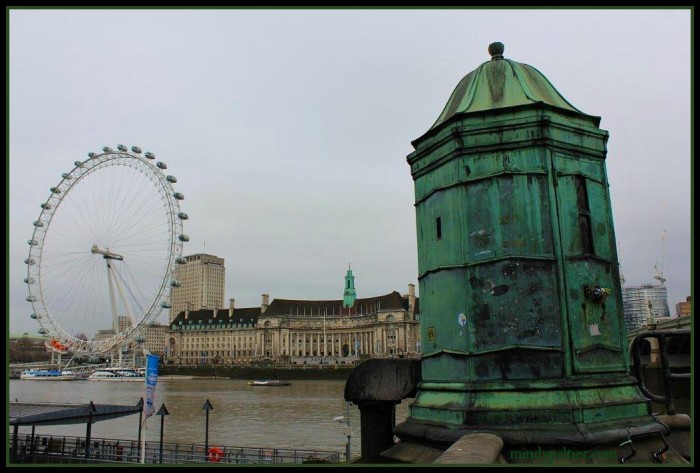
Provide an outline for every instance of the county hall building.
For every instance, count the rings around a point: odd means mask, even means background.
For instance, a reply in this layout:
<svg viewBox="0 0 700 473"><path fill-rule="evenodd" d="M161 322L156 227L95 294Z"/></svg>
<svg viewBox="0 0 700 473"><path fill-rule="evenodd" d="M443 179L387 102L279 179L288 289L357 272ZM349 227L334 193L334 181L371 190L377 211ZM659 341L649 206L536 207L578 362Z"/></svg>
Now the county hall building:
<svg viewBox="0 0 700 473"><path fill-rule="evenodd" d="M409 284L408 293L403 295L398 292L367 298L356 298L353 272L348 269L345 279L343 300L306 300L274 299L270 303L268 294L263 294L260 307L236 308L232 298L228 309L181 310L171 321L167 352L168 362L179 365L239 364L257 360L269 360L288 365L335 365L350 364L361 358L376 357L414 357L420 352L419 327L420 312L414 284Z"/></svg>

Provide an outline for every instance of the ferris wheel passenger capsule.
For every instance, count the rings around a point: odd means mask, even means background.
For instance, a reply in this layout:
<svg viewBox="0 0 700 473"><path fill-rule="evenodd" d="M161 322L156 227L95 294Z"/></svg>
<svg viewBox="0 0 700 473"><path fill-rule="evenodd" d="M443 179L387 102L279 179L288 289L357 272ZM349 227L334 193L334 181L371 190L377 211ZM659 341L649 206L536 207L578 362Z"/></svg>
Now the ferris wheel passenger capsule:
<svg viewBox="0 0 700 473"><path fill-rule="evenodd" d="M137 146L132 146L131 151L132 149L132 152L139 154L142 152L141 148Z"/></svg>
<svg viewBox="0 0 700 473"><path fill-rule="evenodd" d="M157 167L164 170L165 169L167 169L167 165L163 162L162 161L158 161L156 164Z"/></svg>
<svg viewBox="0 0 700 473"><path fill-rule="evenodd" d="M170 282L170 286L175 288L180 287L181 287L181 282L175 279Z"/></svg>
<svg viewBox="0 0 700 473"><path fill-rule="evenodd" d="M103 152L106 153L112 153L113 151L110 147L106 146L102 148Z"/></svg>
<svg viewBox="0 0 700 473"><path fill-rule="evenodd" d="M176 177L171 175L167 175L169 176L166 176L166 180L171 183L176 183L177 181Z"/></svg>
<svg viewBox="0 0 700 473"><path fill-rule="evenodd" d="M31 315L30 313L30 318L34 319L38 319L39 318L37 314L36 313L32 313Z"/></svg>
<svg viewBox="0 0 700 473"><path fill-rule="evenodd" d="M35 264L35 260L31 258L28 258L24 260L24 262L25 264L30 265L30 266Z"/></svg>
<svg viewBox="0 0 700 473"><path fill-rule="evenodd" d="M34 296L30 295L31 296L28 296L24 299L28 302L36 302L37 300L38 299Z"/></svg>
<svg viewBox="0 0 700 473"><path fill-rule="evenodd" d="M144 154L146 158L151 159L155 159L155 155L151 152L147 152Z"/></svg>
<svg viewBox="0 0 700 473"><path fill-rule="evenodd" d="M180 193L181 192L177 192L173 194L174 198L178 200L184 200L184 194Z"/></svg>
<svg viewBox="0 0 700 473"><path fill-rule="evenodd" d="M180 234L178 238L182 241L184 242L188 242L190 240L189 236L185 234Z"/></svg>
<svg viewBox="0 0 700 473"><path fill-rule="evenodd" d="M80 161L75 161L74 164L77 167L84 167L83 163Z"/></svg>
<svg viewBox="0 0 700 473"><path fill-rule="evenodd" d="M61 189L60 189L56 187L51 187L50 190L52 193L59 194L61 193Z"/></svg>
<svg viewBox="0 0 700 473"><path fill-rule="evenodd" d="M127 152L128 150L125 145L120 144L116 146L118 150L123 152Z"/></svg>
<svg viewBox="0 0 700 473"><path fill-rule="evenodd" d="M97 154L93 152L89 152L88 155L89 158L94 158L96 155Z"/></svg>
<svg viewBox="0 0 700 473"><path fill-rule="evenodd" d="M63 179L69 180L73 178L72 177L69 173L64 173L61 175Z"/></svg>
<svg viewBox="0 0 700 473"><path fill-rule="evenodd" d="M46 335L47 334L47 330L43 328L39 328L37 332L42 335Z"/></svg>
<svg viewBox="0 0 700 473"><path fill-rule="evenodd" d="M27 243L31 246L37 246L38 244L39 243L35 240L31 239L32 240L28 240Z"/></svg>
<svg viewBox="0 0 700 473"><path fill-rule="evenodd" d="M179 212L178 214L178 218L180 218L182 220L187 220L188 218L188 214L184 212Z"/></svg>
<svg viewBox="0 0 700 473"><path fill-rule="evenodd" d="M187 259L185 257L179 256L181 257L176 258L175 262L178 264L179 264L183 265L187 263Z"/></svg>
<svg viewBox="0 0 700 473"><path fill-rule="evenodd" d="M171 303L167 301L163 301L161 304L161 307L164 308L170 308L172 307Z"/></svg>
<svg viewBox="0 0 700 473"><path fill-rule="evenodd" d="M41 208L45 210L49 210L53 208L53 206L51 204L47 203L42 203L40 206Z"/></svg>
<svg viewBox="0 0 700 473"><path fill-rule="evenodd" d="M24 278L24 282L27 284L34 284L35 282L35 278L31 277L27 277L29 278Z"/></svg>

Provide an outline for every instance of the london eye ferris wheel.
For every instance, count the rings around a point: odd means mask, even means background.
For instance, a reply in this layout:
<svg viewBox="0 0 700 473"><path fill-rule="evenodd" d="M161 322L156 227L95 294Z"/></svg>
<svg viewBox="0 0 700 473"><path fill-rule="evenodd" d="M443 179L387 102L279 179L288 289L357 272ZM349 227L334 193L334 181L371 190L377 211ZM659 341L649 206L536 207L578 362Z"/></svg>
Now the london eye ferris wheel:
<svg viewBox="0 0 700 473"><path fill-rule="evenodd" d="M127 344L135 338L143 326L157 319L162 310L171 308L170 291L181 284L173 275L177 265L186 263L182 253L182 244L190 239L183 231L183 221L189 217L179 209L184 196L173 188L177 178L164 173L168 166L149 152L142 153L141 148L118 145L116 150L104 146L102 153L89 153L87 160L75 162L72 170L63 174L59 184L50 188L49 198L43 203L29 243L29 254L26 260L28 293L26 300L33 305L32 317L40 323L39 333L47 335L53 348L62 352L68 351L78 354L99 354Z"/></svg>

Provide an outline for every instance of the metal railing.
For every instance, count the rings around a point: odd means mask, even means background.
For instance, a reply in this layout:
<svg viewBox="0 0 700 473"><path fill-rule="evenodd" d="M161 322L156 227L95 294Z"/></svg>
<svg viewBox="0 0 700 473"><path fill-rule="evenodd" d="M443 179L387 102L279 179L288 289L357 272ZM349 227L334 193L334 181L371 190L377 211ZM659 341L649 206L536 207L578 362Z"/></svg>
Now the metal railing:
<svg viewBox="0 0 700 473"><path fill-rule="evenodd" d="M162 452L160 442L147 441L145 451L145 463L185 464L200 463L252 464L329 463L340 463L340 452L303 449L221 446L209 448L206 452L203 445L185 445L174 443L163 443ZM135 440L91 439L89 451L86 447L85 438L79 437L36 436L18 436L15 452L13 448L14 436L10 435L10 450L12 454L11 463L141 463L140 444Z"/></svg>
<svg viewBox="0 0 700 473"><path fill-rule="evenodd" d="M667 343L669 337L690 337L691 331L686 329L671 329L669 330L652 330L639 333L633 340L630 349L633 362L633 375L636 377L638 386L644 395L655 402L665 404L667 409L667 414L675 414L675 407L673 393L672 380L677 379L690 379L691 373L672 373L670 369ZM645 381L644 367L641 359L643 344L643 340L647 338L653 338L658 340L659 348L659 358L663 384L663 389L664 393L660 395L651 392L647 387Z"/></svg>

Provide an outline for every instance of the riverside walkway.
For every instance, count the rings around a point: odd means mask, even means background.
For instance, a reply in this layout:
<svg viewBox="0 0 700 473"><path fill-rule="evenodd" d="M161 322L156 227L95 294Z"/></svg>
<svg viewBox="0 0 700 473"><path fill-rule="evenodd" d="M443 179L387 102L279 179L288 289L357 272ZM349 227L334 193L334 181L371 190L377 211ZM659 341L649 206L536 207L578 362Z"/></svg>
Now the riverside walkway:
<svg viewBox="0 0 700 473"><path fill-rule="evenodd" d="M341 456L340 452L317 450L255 447L217 446L189 445L170 443L162 443L147 440L145 451L145 464L183 464L206 463L237 464L286 464L319 463L340 463ZM10 439L11 463L37 464L54 463L89 463L136 464L141 462L141 452L139 442L135 440L106 439L92 438L88 449L84 437L36 436L19 436L15 445L12 433Z"/></svg>

